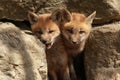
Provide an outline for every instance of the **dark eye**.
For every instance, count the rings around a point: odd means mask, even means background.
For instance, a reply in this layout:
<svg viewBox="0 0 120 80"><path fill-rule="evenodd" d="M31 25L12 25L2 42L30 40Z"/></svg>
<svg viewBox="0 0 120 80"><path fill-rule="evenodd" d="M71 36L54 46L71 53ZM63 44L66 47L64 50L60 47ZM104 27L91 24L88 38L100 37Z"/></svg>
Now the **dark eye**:
<svg viewBox="0 0 120 80"><path fill-rule="evenodd" d="M67 29L68 32L72 34L73 32L73 30L71 29Z"/></svg>
<svg viewBox="0 0 120 80"><path fill-rule="evenodd" d="M55 30L50 30L49 33L53 33L54 31Z"/></svg>
<svg viewBox="0 0 120 80"><path fill-rule="evenodd" d="M43 34L43 32L41 31L37 31L34 33L39 34Z"/></svg>
<svg viewBox="0 0 120 80"><path fill-rule="evenodd" d="M81 34L85 33L85 31L79 31L80 35Z"/></svg>

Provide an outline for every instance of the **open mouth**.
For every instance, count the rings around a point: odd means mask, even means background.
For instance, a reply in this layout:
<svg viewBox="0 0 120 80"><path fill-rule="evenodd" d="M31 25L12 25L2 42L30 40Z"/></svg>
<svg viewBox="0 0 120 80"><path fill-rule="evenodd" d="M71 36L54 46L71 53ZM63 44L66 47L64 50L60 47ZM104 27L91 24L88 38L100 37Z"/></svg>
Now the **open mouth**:
<svg viewBox="0 0 120 80"><path fill-rule="evenodd" d="M52 43L46 43L45 45L47 49L50 49L52 45Z"/></svg>

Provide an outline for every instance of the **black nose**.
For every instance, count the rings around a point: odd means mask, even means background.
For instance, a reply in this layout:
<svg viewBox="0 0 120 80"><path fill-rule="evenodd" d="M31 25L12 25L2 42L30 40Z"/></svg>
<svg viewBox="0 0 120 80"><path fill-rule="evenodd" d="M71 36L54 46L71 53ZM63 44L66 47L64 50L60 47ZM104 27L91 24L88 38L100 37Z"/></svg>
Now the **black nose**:
<svg viewBox="0 0 120 80"><path fill-rule="evenodd" d="M40 41L44 44L46 44L47 41L46 40L42 40Z"/></svg>
<svg viewBox="0 0 120 80"><path fill-rule="evenodd" d="M77 44L77 42L73 41L72 42L73 44Z"/></svg>

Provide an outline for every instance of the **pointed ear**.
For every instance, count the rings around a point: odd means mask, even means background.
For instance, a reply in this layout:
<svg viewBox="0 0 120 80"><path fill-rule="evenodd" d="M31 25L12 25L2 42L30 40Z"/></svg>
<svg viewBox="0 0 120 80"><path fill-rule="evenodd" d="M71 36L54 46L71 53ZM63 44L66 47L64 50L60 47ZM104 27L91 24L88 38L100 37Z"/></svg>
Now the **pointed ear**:
<svg viewBox="0 0 120 80"><path fill-rule="evenodd" d="M36 13L32 12L28 12L28 18L31 24L35 24L33 23L37 22L38 18L38 15Z"/></svg>
<svg viewBox="0 0 120 80"><path fill-rule="evenodd" d="M96 15L96 11L93 12L93 13L86 18L86 23L88 24L92 24L93 20L94 19Z"/></svg>
<svg viewBox="0 0 120 80"><path fill-rule="evenodd" d="M71 15L69 11L65 9L58 9L54 11L53 12L51 16L51 19L56 22L69 22L71 19Z"/></svg>

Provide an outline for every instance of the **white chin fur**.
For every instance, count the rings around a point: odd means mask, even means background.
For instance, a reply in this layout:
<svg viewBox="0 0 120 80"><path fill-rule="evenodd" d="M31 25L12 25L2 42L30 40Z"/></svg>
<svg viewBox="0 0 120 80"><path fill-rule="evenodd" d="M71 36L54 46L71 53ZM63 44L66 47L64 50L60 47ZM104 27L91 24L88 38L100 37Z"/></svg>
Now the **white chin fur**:
<svg viewBox="0 0 120 80"><path fill-rule="evenodd" d="M80 42L81 42L85 41L85 37L81 38Z"/></svg>

